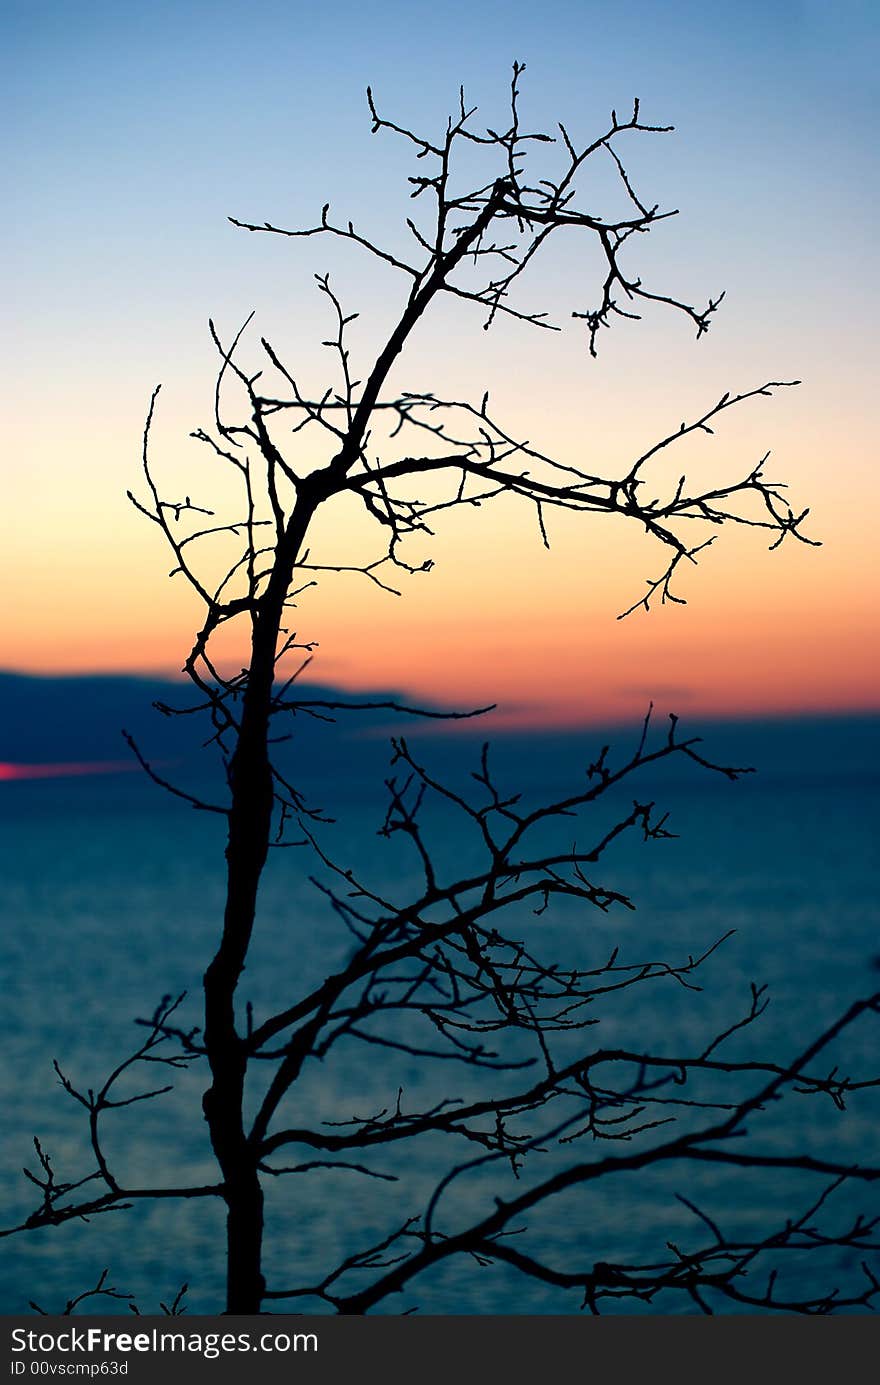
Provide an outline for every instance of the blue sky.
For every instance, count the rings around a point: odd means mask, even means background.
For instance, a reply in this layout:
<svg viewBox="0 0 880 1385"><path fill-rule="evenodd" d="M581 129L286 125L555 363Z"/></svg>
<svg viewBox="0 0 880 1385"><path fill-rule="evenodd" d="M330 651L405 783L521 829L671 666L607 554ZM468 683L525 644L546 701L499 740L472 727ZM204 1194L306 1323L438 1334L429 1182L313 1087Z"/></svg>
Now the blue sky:
<svg viewBox="0 0 880 1385"><path fill-rule="evenodd" d="M359 213L367 205L377 221L383 173L399 169L401 152L392 141L370 140L363 93L370 81L388 109L429 125L442 121L461 81L486 112L501 118L511 59L527 61L526 106L535 122L550 125L559 115L592 131L609 110L639 96L646 114L677 125L681 135L650 151L652 182L686 210L693 243L735 291L738 273L761 273L745 240L756 215L790 238L799 272L808 277L831 246L859 256L876 196L872 116L876 114L876 21L868 5L781 3L597 3L550 0L539 5L390 3L317 5L288 2L58 3L7 4L4 85L14 139L8 154L14 201L2 233L18 317L10 355L31 369L49 337L105 327L112 333L136 313L146 332L160 316L189 331L212 310L238 306L254 277L254 253L225 223L227 213L306 220L327 196ZM795 294L787 308L800 316ZM806 219L806 235L791 234Z"/></svg>

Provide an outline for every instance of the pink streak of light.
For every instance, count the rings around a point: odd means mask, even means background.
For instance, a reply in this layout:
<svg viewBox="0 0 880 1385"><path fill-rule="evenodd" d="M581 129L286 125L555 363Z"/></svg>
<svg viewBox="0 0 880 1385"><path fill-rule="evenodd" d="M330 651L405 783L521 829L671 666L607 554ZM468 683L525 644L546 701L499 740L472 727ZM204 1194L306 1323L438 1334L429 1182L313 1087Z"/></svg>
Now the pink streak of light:
<svg viewBox="0 0 880 1385"><path fill-rule="evenodd" d="M65 762L38 764L29 764L0 762L0 782L74 776L96 775L128 772L139 767L130 761L98 761L96 762Z"/></svg>

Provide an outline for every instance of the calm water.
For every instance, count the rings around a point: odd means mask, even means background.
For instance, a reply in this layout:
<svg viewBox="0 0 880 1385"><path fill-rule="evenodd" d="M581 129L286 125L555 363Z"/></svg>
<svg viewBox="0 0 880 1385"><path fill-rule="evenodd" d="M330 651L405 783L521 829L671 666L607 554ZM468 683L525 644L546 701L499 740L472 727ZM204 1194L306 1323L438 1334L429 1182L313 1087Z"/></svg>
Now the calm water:
<svg viewBox="0 0 880 1385"><path fill-rule="evenodd" d="M601 1022L581 1042L689 1050L741 1015L751 980L770 985L770 1010L732 1052L791 1055L853 999L878 988L877 813L878 723L864 722L717 729L716 745L765 768L760 777L734 785L698 774L669 775L646 788L671 814L679 839L610 855L603 879L627 889L639 904L636 914L525 917L518 926L554 960L597 964L618 944L622 961L683 960L734 927L737 934L706 964L697 996L671 982L642 987L596 1011ZM192 991L188 1023L197 1024L200 974L214 943L222 904L222 845L216 821L175 804L132 776L0 785L0 899L2 903L3 1047L3 1223L32 1211L35 1191L19 1171L34 1162L32 1136L38 1133L63 1178L87 1172L81 1114L54 1077L53 1057L80 1087L94 1086L139 1037L131 1021L148 1013L165 992ZM0 1242L0 1311L21 1311L31 1297L53 1312L108 1266L112 1284L135 1294L143 1311L154 1311L187 1280L190 1312L217 1310L223 1282L221 1208L209 1202L140 1208ZM798 1214L819 1186L810 1176L742 1177L693 1168L620 1176L531 1214L532 1247L563 1265L664 1254L666 1240L693 1247L706 1237L673 1195L682 1191L735 1228L771 1230L770 1218ZM418 1212L449 1161L448 1149L425 1140L397 1167L393 1151L370 1158L373 1169L401 1176L385 1183L347 1172L297 1174L269 1186L269 1281L289 1285L319 1278L340 1258ZM350 943L335 916L307 883L305 859L293 851L276 853L267 879L260 928L243 990L259 1014L289 1000L345 957ZM291 1119L340 1120L393 1105L400 1085L410 1109L473 1087L470 1073L444 1071L440 1088L415 1059L352 1044L306 1073ZM215 1179L198 1102L204 1075L182 1076L173 1095L116 1114L107 1144L127 1179L193 1182ZM385 754L377 744L338 755L319 797L341 817L328 839L346 863L366 865L389 888L401 886L414 867L375 836L382 812L370 786ZM798 1147L854 1162L878 1159L878 1101L866 1095L838 1114L827 1099L795 1097L751 1122L764 1151ZM439 1312L576 1312L580 1297L533 1284L510 1271L459 1264L436 1273L388 1307ZM511 739L499 757L508 779L535 793L578 782L596 737L531 746ZM878 1067L877 1030L864 1023L831 1058L853 1075ZM445 1204L449 1229L491 1205L485 1179L463 1178ZM471 845L458 824L437 822L440 855L466 861ZM457 773L464 753L436 745L424 751ZM840 1251L823 1282L846 1279L847 1255ZM556 1165L552 1150L533 1166L535 1179ZM510 1192L511 1177L497 1169L491 1191ZM864 1188L858 1205L880 1213L877 1196ZM564 1158L591 1158L604 1151L577 1145ZM668 1298L656 1310L689 1311L687 1304ZM793 1263L794 1282L804 1285L811 1270ZM856 1205L848 1195L839 1201L840 1216Z"/></svg>

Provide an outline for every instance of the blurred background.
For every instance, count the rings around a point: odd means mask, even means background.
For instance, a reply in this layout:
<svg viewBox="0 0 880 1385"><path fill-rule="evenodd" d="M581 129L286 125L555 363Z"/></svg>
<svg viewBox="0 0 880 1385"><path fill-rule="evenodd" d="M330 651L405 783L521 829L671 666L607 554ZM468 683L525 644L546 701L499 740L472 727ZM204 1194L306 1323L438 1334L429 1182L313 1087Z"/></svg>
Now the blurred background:
<svg viewBox="0 0 880 1385"><path fill-rule="evenodd" d="M462 84L487 125L505 121L511 60L524 60L523 120L587 140L639 96L646 121L676 125L675 134L631 137L626 163L645 200L681 210L635 249L644 278L699 305L727 290L709 335L697 344L686 320L662 310L606 333L595 362L570 311L596 301L596 265L570 256L546 262L523 287L524 307L550 308L566 329L554 337L447 306L422 328L394 383L478 401L488 388L498 418L562 460L612 473L723 395L782 378L802 386L745 404L682 455L693 475L731 476L772 450L769 473L787 483L821 549L787 543L773 554L749 531L723 535L678 587L689 602L615 620L658 573L659 556L621 525L557 519L545 552L532 516L513 506L451 515L430 547L435 569L407 583L401 600L342 574L302 599L300 636L320 643L309 674L320 688L400 694L437 704L500 704L480 728L421 737L426 757L465 778L490 735L509 785L540 796L579 778L603 741L630 748L649 701L703 734L713 755L760 769L736 786L699 773L657 775L644 790L670 811L679 839L616 855L608 867L639 905L633 917L548 923L547 946L603 957L618 943L627 958L697 954L732 927L737 933L709 963L699 997L660 990L649 1012L609 1006L600 1036L674 1035L693 1045L740 1015L752 980L769 983L772 999L755 1044L791 1054L856 996L876 988L878 750L875 419L877 17L869 4L580 3L307 5L269 1L4 5L8 209L0 234L9 279L4 337L4 535L0 555L0 905L4 918L4 1225L31 1210L34 1190L20 1177L36 1132L70 1175L85 1159L77 1111L54 1078L53 1057L84 1087L99 1082L163 994L188 989L191 1024L222 905L222 840L215 823L166 798L134 770L119 731L132 730L159 766L193 786L217 782L190 724L159 719L150 702L169 698L199 616L153 531L124 498L138 483L143 422L153 385L163 382L154 436L156 472L169 489L209 503L215 479L188 432L211 421L215 368L207 317L229 338L253 308L252 360L262 331L318 394L333 381L325 307L312 276L328 270L354 324L355 367L369 362L400 305L404 285L345 248L247 235L226 217L309 226L325 202L379 242L399 243L413 164L405 143L370 133L365 84L389 117L429 133L442 130ZM190 1311L212 1311L222 1282L220 1209L191 1207L184 1218L161 1207L4 1242L0 1309L57 1308L104 1269L150 1312L188 1279ZM689 1190L748 1229L810 1196L800 1179L701 1179L684 1189L667 1174L556 1208L540 1232L547 1250L647 1254L693 1231L674 1192ZM403 885L410 865L376 850L390 723L381 716L339 729L297 725L292 753L307 790L335 816L334 850ZM311 1273L423 1203L439 1168L432 1149L414 1159L407 1188L328 1175L273 1216L272 1271ZM245 989L259 1008L340 960L347 938L307 883L307 862L281 851L267 876L263 920ZM172 1096L119 1121L117 1155L136 1176L211 1177L195 1071ZM496 1271L439 1275L423 1302L441 1312L574 1312L572 1298ZM770 1114L767 1143L823 1141L858 1160L877 1145L876 1103L863 1098L829 1124L813 1102ZM315 1073L309 1093L323 1119L344 1119L354 1101L386 1105L402 1081L427 1101L428 1076L354 1059L343 1071ZM340 512L326 540L341 557L360 541L352 516ZM863 1068L877 1050L860 1031L840 1061ZM450 825L447 850L468 850ZM476 1182L459 1206L480 1206Z"/></svg>

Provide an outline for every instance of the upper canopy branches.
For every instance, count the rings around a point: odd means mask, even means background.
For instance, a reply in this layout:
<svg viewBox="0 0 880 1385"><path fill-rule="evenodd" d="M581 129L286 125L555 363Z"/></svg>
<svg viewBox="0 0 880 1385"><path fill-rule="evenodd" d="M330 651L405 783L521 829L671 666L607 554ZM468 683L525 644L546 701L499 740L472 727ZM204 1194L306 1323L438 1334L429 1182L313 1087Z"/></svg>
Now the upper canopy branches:
<svg viewBox="0 0 880 1385"><path fill-rule="evenodd" d="M649 231L656 222L678 214L646 203L638 194L617 150L626 132L667 133L674 127L649 124L641 119L638 99L623 121L614 110L605 131L587 143L576 143L561 122L557 133L529 132L521 126L519 80L526 66L515 62L511 84L509 125L503 130L475 127L476 106L468 107L461 89L457 114L449 117L443 137L431 140L379 114L371 89L367 92L374 133L387 130L408 140L428 167L409 178L418 214L424 200L431 208L420 222L408 215L406 223L414 244L412 255L405 259L358 231L351 221L336 222L325 203L319 224L295 230L230 218L235 226L298 238L325 234L352 241L411 279L411 303L428 289L447 292L486 308L486 328L500 314L551 330L560 330L543 311L519 307L510 301L511 291L556 230L586 231L600 247L606 270L595 306L572 305L572 316L586 321L590 353L595 356L598 333L617 317L637 318L642 303L662 302L686 314L702 336L723 295L700 309L672 295L644 287L640 277L624 270L618 254L631 236ZM623 196L623 214L608 214L579 204L578 178L598 157L610 160ZM460 183L458 155L476 150L484 177L476 183ZM547 145L555 147L546 167L533 167ZM470 278L452 272L468 267Z"/></svg>

